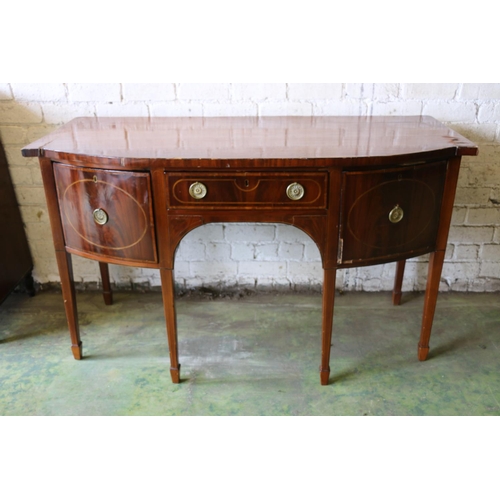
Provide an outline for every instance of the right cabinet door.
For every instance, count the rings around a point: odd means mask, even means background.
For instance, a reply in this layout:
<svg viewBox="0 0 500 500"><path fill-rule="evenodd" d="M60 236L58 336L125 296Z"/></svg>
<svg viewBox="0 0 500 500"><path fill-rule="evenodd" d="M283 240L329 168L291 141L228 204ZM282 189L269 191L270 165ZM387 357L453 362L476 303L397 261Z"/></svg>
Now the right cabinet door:
<svg viewBox="0 0 500 500"><path fill-rule="evenodd" d="M341 222L340 235L339 264L346 266L380 263L407 258L434 251L439 222L441 205L446 174L447 162L438 162L429 164L414 166L388 168L380 170L347 171L343 173Z"/></svg>

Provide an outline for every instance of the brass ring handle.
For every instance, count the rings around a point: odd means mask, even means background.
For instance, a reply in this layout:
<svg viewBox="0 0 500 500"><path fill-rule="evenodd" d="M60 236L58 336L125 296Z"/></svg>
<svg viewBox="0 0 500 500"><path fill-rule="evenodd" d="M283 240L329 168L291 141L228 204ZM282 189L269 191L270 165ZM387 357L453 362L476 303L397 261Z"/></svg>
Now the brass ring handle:
<svg viewBox="0 0 500 500"><path fill-rule="evenodd" d="M197 199L201 199L205 197L207 193L207 189L205 185L199 182L194 182L189 188L189 193L192 198Z"/></svg>
<svg viewBox="0 0 500 500"><path fill-rule="evenodd" d="M287 188L286 193L289 199L293 200L294 201L299 200L304 196L305 192L305 191L304 187L300 184L295 182L295 183L290 184Z"/></svg>
<svg viewBox="0 0 500 500"><path fill-rule="evenodd" d="M99 208L93 211L93 216L94 220L97 224L102 225L106 224L108 221L108 215L103 209Z"/></svg>
<svg viewBox="0 0 500 500"><path fill-rule="evenodd" d="M390 211L389 215L389 219L391 223L397 223L401 221L403 219L404 213L403 209L397 205Z"/></svg>

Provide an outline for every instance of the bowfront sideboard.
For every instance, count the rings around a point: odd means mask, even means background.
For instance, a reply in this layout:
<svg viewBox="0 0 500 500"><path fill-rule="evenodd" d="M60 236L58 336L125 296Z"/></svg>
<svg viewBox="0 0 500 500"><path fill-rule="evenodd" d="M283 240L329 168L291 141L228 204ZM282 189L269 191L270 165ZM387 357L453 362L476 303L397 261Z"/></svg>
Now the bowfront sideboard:
<svg viewBox="0 0 500 500"><path fill-rule="evenodd" d="M79 118L24 148L23 156L39 156L74 358L82 358L71 258L74 254L99 261L106 304L113 303L107 263L152 268L160 271L173 383L179 383L180 375L173 276L175 252L180 240L193 229L207 223L280 223L293 225L308 234L319 248L324 269L320 379L323 385L328 384L336 273L337 269L396 262L393 303L400 304L405 259L430 253L427 284L417 359L426 360L462 155L477 155L477 146L429 116L402 117L381 117L151 118Z"/></svg>

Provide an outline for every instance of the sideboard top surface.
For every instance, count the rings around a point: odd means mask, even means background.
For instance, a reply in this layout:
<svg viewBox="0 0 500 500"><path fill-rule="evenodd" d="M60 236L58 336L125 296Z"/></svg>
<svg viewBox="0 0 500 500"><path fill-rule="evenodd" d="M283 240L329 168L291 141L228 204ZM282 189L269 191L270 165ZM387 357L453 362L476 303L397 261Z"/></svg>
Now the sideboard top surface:
<svg viewBox="0 0 500 500"><path fill-rule="evenodd" d="M402 116L340 117L327 116L323 117L252 117L110 118L76 118L55 131L23 148L23 156L45 156L62 160L69 155L77 159L99 158L184 160L201 159L219 160L240 159L351 159L392 157L427 154L431 152L445 152L450 156L477 155L477 146L467 139L429 116Z"/></svg>

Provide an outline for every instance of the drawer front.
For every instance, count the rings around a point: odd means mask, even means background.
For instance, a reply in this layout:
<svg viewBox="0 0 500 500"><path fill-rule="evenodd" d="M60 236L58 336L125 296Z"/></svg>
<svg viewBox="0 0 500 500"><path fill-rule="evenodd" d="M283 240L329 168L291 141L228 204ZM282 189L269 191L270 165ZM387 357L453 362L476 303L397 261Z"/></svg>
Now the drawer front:
<svg viewBox="0 0 500 500"><path fill-rule="evenodd" d="M423 254L434 250L440 216L440 211L446 173L446 161L433 164L379 171L347 172L343 173L341 227L341 239L339 264L353 264L402 257L406 254Z"/></svg>
<svg viewBox="0 0 500 500"><path fill-rule="evenodd" d="M141 172L128 172L83 168L60 164L53 164L66 246L77 251L125 260L141 262L157 262L151 193L150 174Z"/></svg>
<svg viewBox="0 0 500 500"><path fill-rule="evenodd" d="M240 208L258 209L275 208L291 209L299 207L326 208L327 204L327 172L323 173L299 173L295 174L287 173L262 174L256 173L227 174L223 173L209 175L188 173L170 174L168 178L169 208L197 208L201 205L205 208L221 209Z"/></svg>

